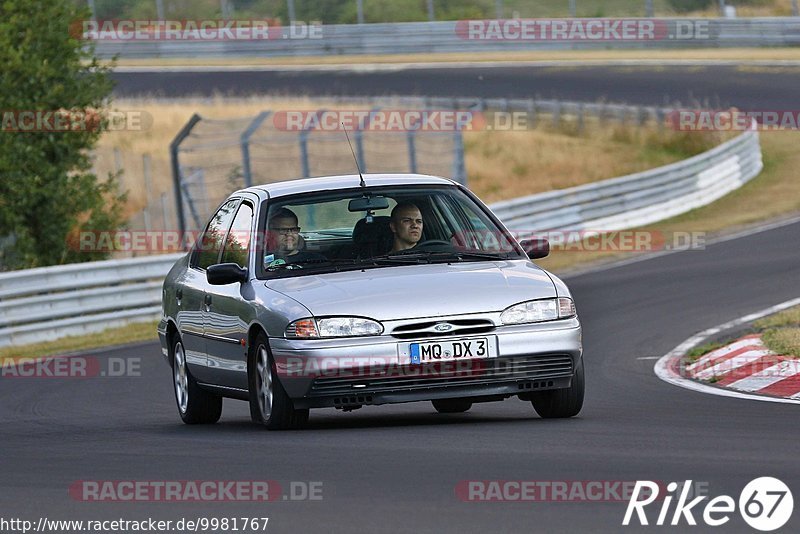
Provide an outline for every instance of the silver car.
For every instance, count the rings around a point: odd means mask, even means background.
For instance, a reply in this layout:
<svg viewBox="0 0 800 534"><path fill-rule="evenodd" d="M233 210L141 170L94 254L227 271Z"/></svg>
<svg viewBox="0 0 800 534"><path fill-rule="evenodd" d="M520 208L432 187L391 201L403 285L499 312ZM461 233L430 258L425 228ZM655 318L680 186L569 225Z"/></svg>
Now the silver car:
<svg viewBox="0 0 800 534"><path fill-rule="evenodd" d="M473 403L498 401L513 397L528 401L542 418L570 417L580 413L584 394L581 328L567 285L529 260L548 255L549 246L543 238L517 241L484 204L466 188L445 178L405 174L369 174L295 180L253 187L236 192L223 202L190 252L173 266L163 285L163 314L158 329L163 354L171 367L179 415L185 423L214 423L220 418L223 397L248 401L252 420L271 429L298 428L308 420L310 408L332 407L347 411L370 405L430 400L439 413L465 412Z"/></svg>

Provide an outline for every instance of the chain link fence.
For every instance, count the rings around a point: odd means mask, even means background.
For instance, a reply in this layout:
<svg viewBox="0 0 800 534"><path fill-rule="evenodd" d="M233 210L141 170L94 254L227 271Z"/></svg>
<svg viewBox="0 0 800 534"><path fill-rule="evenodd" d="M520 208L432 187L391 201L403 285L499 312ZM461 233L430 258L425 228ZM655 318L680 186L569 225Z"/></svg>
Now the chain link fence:
<svg viewBox="0 0 800 534"><path fill-rule="evenodd" d="M362 171L366 173L419 173L450 177L463 183L465 178L462 132L457 129L446 131L429 131L421 130L393 131L356 128L349 132L352 152L343 127L323 128L315 121L325 110L297 111L305 122L314 124L300 128L287 127L286 111L264 111L253 117L216 120L193 116L174 140L171 147L172 166L179 230L186 231L201 229L220 201L233 191L252 185L305 177L357 173L353 152ZM372 115L387 111L374 107L348 113L364 112ZM403 109L402 114L413 110Z"/></svg>

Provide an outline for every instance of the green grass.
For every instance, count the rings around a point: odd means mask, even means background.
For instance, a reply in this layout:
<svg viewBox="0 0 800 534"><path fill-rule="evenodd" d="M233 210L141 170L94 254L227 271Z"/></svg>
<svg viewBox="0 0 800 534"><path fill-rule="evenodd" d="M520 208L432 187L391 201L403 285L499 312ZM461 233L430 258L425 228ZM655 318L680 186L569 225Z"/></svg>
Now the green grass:
<svg viewBox="0 0 800 534"><path fill-rule="evenodd" d="M783 311L777 314L766 317L755 322L753 326L759 330L765 330L773 328L777 328L790 326L795 327L800 327L800 306Z"/></svg>
<svg viewBox="0 0 800 534"><path fill-rule="evenodd" d="M685 357L687 363L692 363L698 359L702 356L712 351L725 346L725 343L715 342L711 342L695 347L688 352Z"/></svg>
<svg viewBox="0 0 800 534"><path fill-rule="evenodd" d="M786 328L780 328L767 330L762 335L762 340L767 347L774 352L783 355L795 357L800 357L800 328L796 327L790 327Z"/></svg>
<svg viewBox="0 0 800 534"><path fill-rule="evenodd" d="M800 358L800 305L759 320L753 323L754 330L761 334L761 339L765 346L777 354ZM684 356L684 364L690 364L695 362L702 356L712 351L725 346L734 340L723 342L711 342L695 347ZM713 376L704 382L714 383L722 377Z"/></svg>
<svg viewBox="0 0 800 534"><path fill-rule="evenodd" d="M0 349L0 363L6 359L30 358L63 354L85 350L157 339L156 327L158 322L149 322L135 323L122 327L108 329L98 333L66 337L55 341L43 342Z"/></svg>
<svg viewBox="0 0 800 534"><path fill-rule="evenodd" d="M761 332L763 343L772 351L782 355L796 357L800 357L800 306L797 306L755 322L754 327Z"/></svg>

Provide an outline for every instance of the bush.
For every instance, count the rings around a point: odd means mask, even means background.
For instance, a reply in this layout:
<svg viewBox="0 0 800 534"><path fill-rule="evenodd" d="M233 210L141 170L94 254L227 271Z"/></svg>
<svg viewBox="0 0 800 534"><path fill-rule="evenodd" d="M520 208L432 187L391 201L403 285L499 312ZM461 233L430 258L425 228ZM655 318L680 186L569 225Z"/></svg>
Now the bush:
<svg viewBox="0 0 800 534"><path fill-rule="evenodd" d="M99 254L82 254L69 246L69 236L79 230L115 230L121 222L120 205L125 196L118 193L115 175L100 182L91 171L90 151L107 125L100 122L97 127L63 131L1 132L0 144L0 239L4 244L0 270L41 266L98 259ZM7 118L18 112L42 112L63 111L83 113L101 110L107 105L112 86L109 76L110 67L99 65L92 48L70 33L72 23L89 18L89 12L68 0L3 0L3 17L0 21L0 108Z"/></svg>

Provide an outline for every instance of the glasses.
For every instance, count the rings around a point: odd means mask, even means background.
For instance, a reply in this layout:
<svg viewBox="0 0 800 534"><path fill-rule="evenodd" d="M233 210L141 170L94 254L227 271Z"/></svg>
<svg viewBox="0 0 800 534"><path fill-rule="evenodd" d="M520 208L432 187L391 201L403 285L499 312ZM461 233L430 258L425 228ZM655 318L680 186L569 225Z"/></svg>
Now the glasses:
<svg viewBox="0 0 800 534"><path fill-rule="evenodd" d="M293 227L270 227L270 231L276 232L283 235L298 233L301 229L298 225Z"/></svg>

